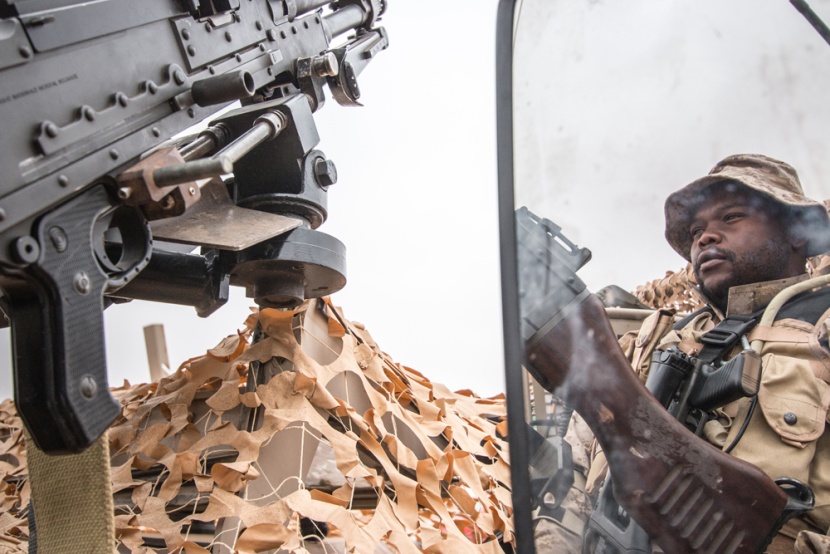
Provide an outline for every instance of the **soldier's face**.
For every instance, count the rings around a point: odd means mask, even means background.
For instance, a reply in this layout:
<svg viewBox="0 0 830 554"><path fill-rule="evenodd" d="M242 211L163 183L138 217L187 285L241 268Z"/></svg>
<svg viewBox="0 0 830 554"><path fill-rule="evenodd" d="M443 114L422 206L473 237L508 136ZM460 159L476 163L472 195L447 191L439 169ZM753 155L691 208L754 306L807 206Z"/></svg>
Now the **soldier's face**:
<svg viewBox="0 0 830 554"><path fill-rule="evenodd" d="M805 272L805 259L802 253L803 241L795 242L790 240L789 233L770 207L755 194L739 187L724 187L712 193L695 213L689 230L692 240L690 255L695 275L702 291L718 308L725 309L730 287L795 276Z"/></svg>

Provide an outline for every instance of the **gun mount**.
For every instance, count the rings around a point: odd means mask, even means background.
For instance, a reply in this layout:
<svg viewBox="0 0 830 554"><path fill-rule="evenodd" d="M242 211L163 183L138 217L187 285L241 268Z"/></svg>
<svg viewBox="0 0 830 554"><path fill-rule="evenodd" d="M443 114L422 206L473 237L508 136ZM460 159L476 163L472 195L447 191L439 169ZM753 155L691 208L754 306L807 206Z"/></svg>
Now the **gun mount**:
<svg viewBox="0 0 830 554"><path fill-rule="evenodd" d="M293 307L307 299L335 292L345 285L345 246L317 229L327 219L326 190L337 181L336 167L321 151L313 114L324 105L326 84L338 104L359 106L358 74L389 42L384 28L375 26L385 7L383 0L222 0L68 1L0 0L0 114L5 126L4 147L0 153L0 300L11 322L16 403L36 445L48 453L80 452L97 439L120 412L109 391L104 350L102 309L114 301L142 299L191 305L204 317L227 301L229 285L241 285L263 307ZM204 120L210 124L198 134L181 137L182 133ZM242 107L220 113L238 100Z"/></svg>

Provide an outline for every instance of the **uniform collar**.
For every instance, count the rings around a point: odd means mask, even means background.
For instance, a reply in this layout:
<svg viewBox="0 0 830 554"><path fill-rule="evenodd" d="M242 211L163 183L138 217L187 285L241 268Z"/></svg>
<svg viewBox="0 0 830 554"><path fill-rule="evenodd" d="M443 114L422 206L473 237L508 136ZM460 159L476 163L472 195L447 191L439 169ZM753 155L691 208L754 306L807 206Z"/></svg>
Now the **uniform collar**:
<svg viewBox="0 0 830 554"><path fill-rule="evenodd" d="M726 316L741 315L749 315L763 308L780 292L790 286L805 280L811 276L806 273L795 277L733 287L729 289Z"/></svg>

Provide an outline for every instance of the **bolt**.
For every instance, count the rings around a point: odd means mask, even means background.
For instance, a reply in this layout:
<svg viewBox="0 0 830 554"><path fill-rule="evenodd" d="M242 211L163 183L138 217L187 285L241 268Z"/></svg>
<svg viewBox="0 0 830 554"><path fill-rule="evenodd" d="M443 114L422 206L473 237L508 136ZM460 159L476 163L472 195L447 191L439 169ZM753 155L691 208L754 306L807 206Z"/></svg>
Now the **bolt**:
<svg viewBox="0 0 830 554"><path fill-rule="evenodd" d="M56 138L58 134L58 129L57 125L52 122L46 122L44 125L44 131L46 135L50 138Z"/></svg>
<svg viewBox="0 0 830 554"><path fill-rule="evenodd" d="M206 21L205 25L205 29L208 33L212 32L212 27L210 23Z"/></svg>
<svg viewBox="0 0 830 554"><path fill-rule="evenodd" d="M193 45L189 45L187 48L187 51L188 55L193 56L195 56L196 52L196 50L194 46Z"/></svg>
<svg viewBox="0 0 830 554"><path fill-rule="evenodd" d="M295 34L295 36L298 32L295 26L292 26L291 28L292 34Z"/></svg>
<svg viewBox="0 0 830 554"><path fill-rule="evenodd" d="M211 65L212 66L208 66L208 70L211 75L213 75L217 72L216 71L215 67Z"/></svg>
<svg viewBox="0 0 830 554"><path fill-rule="evenodd" d="M22 58L26 59L30 59L33 55L32 51L28 46L24 45L19 47L18 51Z"/></svg>
<svg viewBox="0 0 830 554"><path fill-rule="evenodd" d="M190 118L194 118L195 116L195 111L193 108L189 108L187 113Z"/></svg>
<svg viewBox="0 0 830 554"><path fill-rule="evenodd" d="M188 191L191 196L195 196L196 192L196 188L192 186L188 188Z"/></svg>
<svg viewBox="0 0 830 554"><path fill-rule="evenodd" d="M286 32L284 31L280 31L280 35L282 39L285 39L287 36Z"/></svg>
<svg viewBox="0 0 830 554"><path fill-rule="evenodd" d="M60 187L67 187L69 184L69 178L65 175L59 175L57 181Z"/></svg>
<svg viewBox="0 0 830 554"><path fill-rule="evenodd" d="M320 77L335 76L339 74L339 68L336 56L331 51L321 56L315 57L312 61L312 67L316 75Z"/></svg>
<svg viewBox="0 0 830 554"><path fill-rule="evenodd" d="M235 58L237 62L241 62L242 61L242 57L241 54L237 53L235 56Z"/></svg>
<svg viewBox="0 0 830 554"><path fill-rule="evenodd" d="M189 40L191 35L188 29L184 29L181 31L181 35L185 40Z"/></svg>
<svg viewBox="0 0 830 554"><path fill-rule="evenodd" d="M83 272L79 272L74 275L73 280L73 285L76 291L80 294L84 295L88 294L91 290L92 284L87 274Z"/></svg>
<svg viewBox="0 0 830 554"><path fill-rule="evenodd" d="M174 81L175 81L177 85L183 85L186 81L186 77L183 71L179 69L178 69L174 71L173 75Z"/></svg>
<svg viewBox="0 0 830 554"><path fill-rule="evenodd" d="M83 106L81 109L82 116L89 121L94 121L95 117L95 111L89 106Z"/></svg>
<svg viewBox="0 0 830 554"><path fill-rule="evenodd" d="M224 35L224 39L225 38L227 42L232 42L232 36L230 32L228 31L226 31Z"/></svg>
<svg viewBox="0 0 830 554"><path fill-rule="evenodd" d="M255 22L255 26L258 31L261 31L263 28L262 22L258 20Z"/></svg>
<svg viewBox="0 0 830 554"><path fill-rule="evenodd" d="M308 29L309 27L309 25L307 21L304 21L303 24L305 29Z"/></svg>
<svg viewBox="0 0 830 554"><path fill-rule="evenodd" d="M165 197L161 203L161 206L163 210L172 210L175 206L175 201L172 197L168 195L169 196Z"/></svg>
<svg viewBox="0 0 830 554"><path fill-rule="evenodd" d="M40 250L39 244L32 236L24 235L15 239L12 245L12 251L17 261L28 264L36 262L39 256Z"/></svg>
<svg viewBox="0 0 830 554"><path fill-rule="evenodd" d="M97 384L95 380L91 377L87 375L82 378L80 385L80 391L83 396L88 399L91 399L95 397L97 393Z"/></svg>
<svg viewBox="0 0 830 554"><path fill-rule="evenodd" d="M118 92L115 96L116 101L119 106L126 107L128 104L128 97L122 92Z"/></svg>
<svg viewBox="0 0 830 554"><path fill-rule="evenodd" d="M266 33L266 37L267 37L269 41L276 41L276 34L274 30L273 29L269 29Z"/></svg>
<svg viewBox="0 0 830 554"><path fill-rule="evenodd" d="M146 84L146 88L149 93L155 95L158 91L158 85L156 84L152 81L147 81Z"/></svg>
<svg viewBox="0 0 830 554"><path fill-rule="evenodd" d="M335 184L337 181L337 172L335 164L331 160L320 158L315 161L314 166L314 173L317 183L321 186L326 187Z"/></svg>
<svg viewBox="0 0 830 554"><path fill-rule="evenodd" d="M157 127L153 127L151 130L152 135L157 138L161 136L161 132L159 128Z"/></svg>
<svg viewBox="0 0 830 554"><path fill-rule="evenodd" d="M122 187L118 189L117 194L118 198L122 200L126 200L129 199L132 194L132 192L130 188L126 187Z"/></svg>
<svg viewBox="0 0 830 554"><path fill-rule="evenodd" d="M120 154L119 154L118 150L114 149L109 150L109 154L112 160L116 160L118 159Z"/></svg>
<svg viewBox="0 0 830 554"><path fill-rule="evenodd" d="M263 43L259 44L259 48L262 52L266 51L266 47Z"/></svg>

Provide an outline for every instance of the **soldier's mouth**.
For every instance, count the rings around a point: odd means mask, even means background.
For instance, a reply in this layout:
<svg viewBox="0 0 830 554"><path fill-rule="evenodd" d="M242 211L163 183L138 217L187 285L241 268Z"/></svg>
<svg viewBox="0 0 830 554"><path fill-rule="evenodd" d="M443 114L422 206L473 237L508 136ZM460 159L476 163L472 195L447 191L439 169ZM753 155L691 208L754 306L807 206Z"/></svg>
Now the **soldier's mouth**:
<svg viewBox="0 0 830 554"><path fill-rule="evenodd" d="M703 252L698 256L695 262L695 266L696 272L706 271L714 268L724 262L732 260L731 252L719 249L711 249Z"/></svg>

